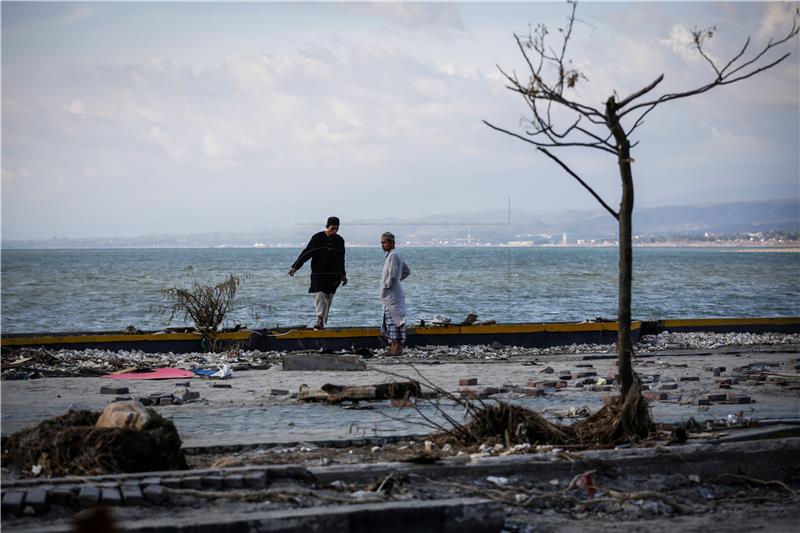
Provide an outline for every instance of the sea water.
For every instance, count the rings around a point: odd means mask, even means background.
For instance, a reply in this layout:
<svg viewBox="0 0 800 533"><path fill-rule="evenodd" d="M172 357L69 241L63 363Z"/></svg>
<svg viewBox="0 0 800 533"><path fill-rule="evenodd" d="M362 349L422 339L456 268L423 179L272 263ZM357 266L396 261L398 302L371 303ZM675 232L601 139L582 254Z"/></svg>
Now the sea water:
<svg viewBox="0 0 800 533"><path fill-rule="evenodd" d="M314 323L313 297L308 294L310 264L306 264L293 279L286 275L299 250L284 248L219 248L205 249L2 250L2 333L124 330L128 325L146 331L190 324L181 314L170 319L162 289L192 285L187 266L200 284L217 284L231 274L244 277L237 293L236 308L230 312L225 326L269 327ZM410 325L443 314L460 323L469 313L500 322L544 322L615 318L617 311L618 250L611 247L578 247L468 248L400 248L413 274L404 282ZM755 253L744 249L718 248L634 248L633 319L646 320L675 318L800 316L800 254L788 252ZM334 299L328 326L378 325L382 314L377 292L385 254L377 247L347 249L348 286L340 287Z"/></svg>

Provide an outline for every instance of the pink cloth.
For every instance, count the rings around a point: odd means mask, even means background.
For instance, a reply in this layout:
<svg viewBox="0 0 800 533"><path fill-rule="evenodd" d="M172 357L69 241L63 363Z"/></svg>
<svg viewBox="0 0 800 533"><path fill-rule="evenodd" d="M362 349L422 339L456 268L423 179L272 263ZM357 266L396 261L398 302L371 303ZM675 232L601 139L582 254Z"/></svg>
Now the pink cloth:
<svg viewBox="0 0 800 533"><path fill-rule="evenodd" d="M108 374L101 377L119 379L177 379L194 377L194 373L187 370L176 368L160 368L149 372L145 372L118 374Z"/></svg>

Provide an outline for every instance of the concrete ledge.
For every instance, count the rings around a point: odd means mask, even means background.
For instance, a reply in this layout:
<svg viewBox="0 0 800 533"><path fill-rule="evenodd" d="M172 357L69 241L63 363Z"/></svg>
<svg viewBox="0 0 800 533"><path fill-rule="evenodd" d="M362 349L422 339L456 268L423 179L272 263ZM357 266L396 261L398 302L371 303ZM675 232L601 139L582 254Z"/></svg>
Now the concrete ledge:
<svg viewBox="0 0 800 533"><path fill-rule="evenodd" d="M193 533L241 533L253 531L276 533L349 533L354 532L409 533L495 533L501 531L504 524L504 516L500 504L477 498L459 498L457 499L395 502L318 507L257 513L240 516L209 516L202 513L176 519L155 519L125 522L124 530L128 532ZM69 525L35 528L40 533L67 533L73 531ZM33 529L15 530L33 533Z"/></svg>
<svg viewBox="0 0 800 533"><path fill-rule="evenodd" d="M283 371L357 371L366 370L366 365L361 356L351 355L321 354L287 354L282 357Z"/></svg>

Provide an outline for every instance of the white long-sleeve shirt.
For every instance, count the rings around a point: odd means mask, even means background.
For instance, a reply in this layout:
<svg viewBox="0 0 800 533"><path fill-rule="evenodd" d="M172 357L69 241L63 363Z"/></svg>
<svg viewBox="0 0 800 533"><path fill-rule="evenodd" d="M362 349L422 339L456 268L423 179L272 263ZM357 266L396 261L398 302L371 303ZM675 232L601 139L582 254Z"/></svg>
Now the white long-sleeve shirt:
<svg viewBox="0 0 800 533"><path fill-rule="evenodd" d="M400 281L405 279L410 275L411 271L409 267L400 254L393 249L387 254L381 278L380 297L384 306L388 311L393 321L398 326L405 324L406 314L406 310L404 292Z"/></svg>

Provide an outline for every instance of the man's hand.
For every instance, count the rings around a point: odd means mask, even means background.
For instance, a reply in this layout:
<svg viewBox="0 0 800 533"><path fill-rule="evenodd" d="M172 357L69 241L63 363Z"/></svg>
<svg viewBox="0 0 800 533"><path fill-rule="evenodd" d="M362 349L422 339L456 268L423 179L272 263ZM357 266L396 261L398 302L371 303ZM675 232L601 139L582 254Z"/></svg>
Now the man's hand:
<svg viewBox="0 0 800 533"><path fill-rule="evenodd" d="M297 269L293 268L292 267L288 273L288 275L291 277L295 276L294 275L297 271Z"/></svg>
<svg viewBox="0 0 800 533"><path fill-rule="evenodd" d="M341 285L343 286L347 285L348 281L347 277L345 276L343 276L341 280Z"/></svg>

